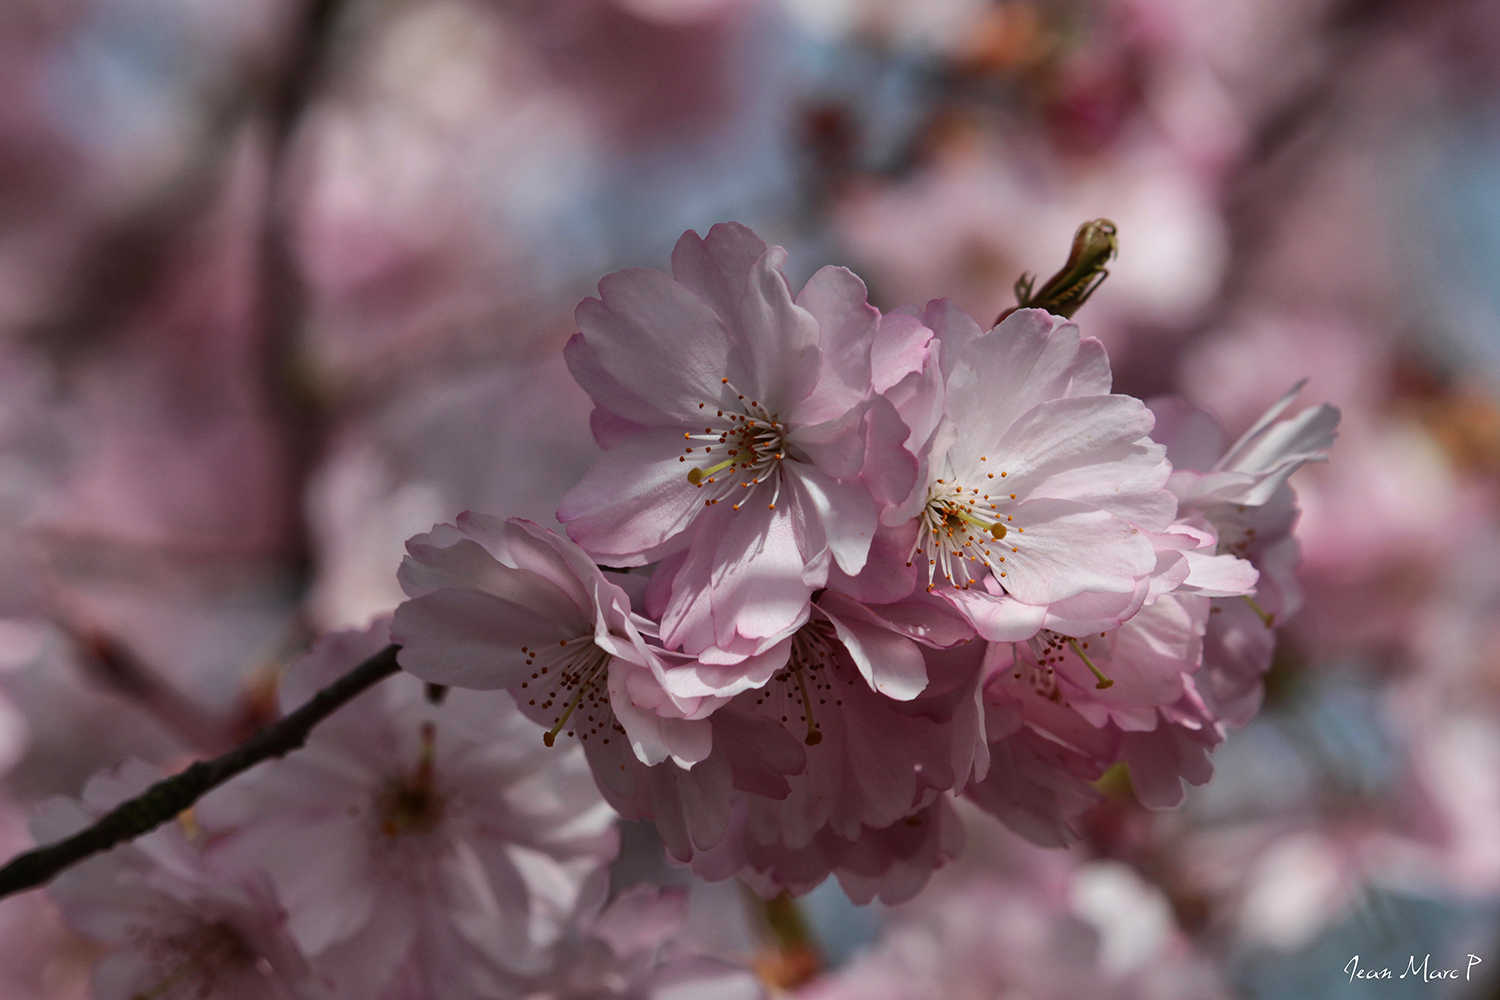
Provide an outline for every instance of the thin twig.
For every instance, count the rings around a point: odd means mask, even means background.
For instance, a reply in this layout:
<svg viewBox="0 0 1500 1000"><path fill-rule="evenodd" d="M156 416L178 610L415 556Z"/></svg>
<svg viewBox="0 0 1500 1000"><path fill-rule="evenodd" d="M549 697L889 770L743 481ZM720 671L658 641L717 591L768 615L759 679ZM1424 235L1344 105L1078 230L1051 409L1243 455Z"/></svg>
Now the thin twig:
<svg viewBox="0 0 1500 1000"><path fill-rule="evenodd" d="M78 652L78 662L87 676L134 703L199 754L215 756L232 750L237 741L230 733L229 720L221 714L207 710L150 667L125 643L97 628L82 626L61 618L57 622L60 629L71 638Z"/></svg>
<svg viewBox="0 0 1500 1000"><path fill-rule="evenodd" d="M196 762L180 773L156 783L138 796L121 804L91 826L63 840L21 854L0 869L0 898L43 885L68 867L146 833L177 816L209 791L258 763L284 755L303 746L311 730L335 710L371 686L399 671L396 645L389 645L313 696L307 703L249 739L243 745L211 760Z"/></svg>

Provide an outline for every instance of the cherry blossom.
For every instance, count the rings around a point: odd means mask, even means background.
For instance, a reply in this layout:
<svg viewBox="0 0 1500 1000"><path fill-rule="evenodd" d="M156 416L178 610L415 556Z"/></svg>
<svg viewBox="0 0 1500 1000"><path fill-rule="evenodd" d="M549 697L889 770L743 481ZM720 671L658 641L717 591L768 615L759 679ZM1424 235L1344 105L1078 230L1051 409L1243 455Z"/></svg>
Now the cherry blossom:
<svg viewBox="0 0 1500 1000"><path fill-rule="evenodd" d="M524 713L546 726L549 745L559 734L629 745L645 764L655 764L670 756L681 767L690 767L708 756L712 736L704 717L725 700L711 694L675 695L660 648L649 646L632 613L628 594L610 581L576 545L528 521L465 513L452 525L441 525L410 540L399 578L411 599L397 610L391 634L403 647L399 660L405 668L429 682L483 690L510 689Z"/></svg>
<svg viewBox="0 0 1500 1000"><path fill-rule="evenodd" d="M549 972L574 920L600 905L605 887L605 866L618 850L613 812L598 798L579 747L544 748L537 729L503 692L452 691L439 705L426 698L420 680L398 675L322 724L299 754L256 770L206 796L197 809L215 864L233 870L265 869L288 912L288 930L334 998L402 996L401 983L418 980L439 996L459 998L514 994L517 981ZM338 633L324 639L287 677L283 703L293 705L387 643L386 625L379 623L363 633Z"/></svg>
<svg viewBox="0 0 1500 1000"><path fill-rule="evenodd" d="M288 928L270 882L259 872L228 873L206 857L189 837L189 823L170 824L62 875L50 888L67 921L109 949L92 976L97 1000L134 1000L143 996L172 1000L211 996L228 1000L318 1000L323 994ZM81 802L59 800L49 803L33 823L33 831L42 841L72 833L163 776L157 769L138 761L90 780Z"/></svg>
<svg viewBox="0 0 1500 1000"><path fill-rule="evenodd" d="M1131 869L1117 862L1058 865L1043 857L1028 857L1023 844L1003 847L1014 872L1004 874L992 868L969 871L894 913L894 919L876 944L851 964L797 992L798 1000L938 1000L950 997L1008 997L1049 1000L1098 995L1143 1000L1208 1000L1232 995L1204 955L1197 954L1175 922L1167 899Z"/></svg>
<svg viewBox="0 0 1500 1000"><path fill-rule="evenodd" d="M898 423L872 420L871 350L881 321L858 278L843 268L821 269L794 300L781 270L786 255L741 226L721 223L703 239L690 231L676 243L671 276L644 268L617 272L600 281L600 299L586 299L576 312L580 331L568 344L567 357L575 377L595 401L594 430L605 451L557 512L573 539L604 564L633 567L676 554L661 623L663 644L697 656L711 650L731 660L762 652L806 621L810 594L827 579L830 562L851 576L863 568L878 519L876 502L862 476L881 477L887 464L905 465L905 453L880 436L901 431Z"/></svg>
<svg viewBox="0 0 1500 1000"><path fill-rule="evenodd" d="M912 440L926 439L925 477L906 499L881 515L887 525L903 524L907 563L927 587L961 609L985 639L1007 642L1031 637L1069 600L1090 605L1089 618L1097 617L1098 603L1113 607L1116 623L1140 607L1143 585L1157 562L1148 532L1164 530L1175 515L1175 499L1163 487L1170 472L1162 447L1149 440L1153 417L1140 401L1112 393L1109 364L1099 341L1080 338L1077 326L1037 310L1020 310L987 333L949 303L933 302L922 315L941 342L942 420L933 420L934 386L914 387L897 408L910 423Z"/></svg>
<svg viewBox="0 0 1500 1000"><path fill-rule="evenodd" d="M711 882L738 876L769 898L784 890L804 894L833 874L856 901L909 899L963 844L946 795L983 771L988 759L978 692L985 646L947 605L926 595L894 605L864 605L829 589L817 597L810 620L794 633L784 665L760 688L742 693L712 715L715 753L688 773L667 763L645 768L637 759L593 742L587 745L605 796L626 818L652 818L671 856Z"/></svg>
<svg viewBox="0 0 1500 1000"><path fill-rule="evenodd" d="M586 915L576 923L553 971L525 983L529 995L565 1000L651 1000L678 996L706 1000L758 1000L765 992L755 975L745 968L695 951L680 939L688 919L687 892L679 888L662 888L641 884L624 891L596 913Z"/></svg>
<svg viewBox="0 0 1500 1000"><path fill-rule="evenodd" d="M1246 559L1261 572L1254 597L1215 600L1205 640L1207 652L1200 688L1208 706L1228 725L1244 726L1259 706L1262 675L1269 669L1275 643L1272 625L1289 617L1300 606L1300 588L1294 576L1299 559L1298 542L1291 532L1298 516L1296 498L1287 480L1306 462L1326 461L1341 414L1328 404L1311 407L1286 420L1279 420L1304 385L1299 382L1261 417L1238 441L1226 448L1224 431L1210 414L1172 398L1152 402L1162 426L1158 433L1176 467L1168 485L1179 498L1183 511L1205 519L1217 533L1219 551Z"/></svg>

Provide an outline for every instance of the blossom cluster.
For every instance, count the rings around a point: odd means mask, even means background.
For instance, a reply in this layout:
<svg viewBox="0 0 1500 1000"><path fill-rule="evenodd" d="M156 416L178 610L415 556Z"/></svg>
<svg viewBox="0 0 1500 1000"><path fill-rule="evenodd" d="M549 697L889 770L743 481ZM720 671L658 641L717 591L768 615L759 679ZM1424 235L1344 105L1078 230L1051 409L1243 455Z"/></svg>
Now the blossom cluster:
<svg viewBox="0 0 1500 1000"><path fill-rule="evenodd" d="M1286 417L1298 385L1234 444L1210 415L1173 398L1145 401L1114 393L1105 349L1063 317L1023 308L986 330L946 299L882 315L850 270L825 267L794 297L782 272L785 252L728 223L678 241L671 275L643 269L613 273L580 307L566 362L595 405L591 423L602 452L557 512L567 537L527 520L470 512L409 540L398 580L408 600L364 630L328 634L279 683L285 713L394 641L404 672L330 717L299 752L218 788L175 824L67 874L52 890L68 921L110 949L93 973L96 996L295 998L692 997L751 1000L762 988L747 970L701 953L683 934L687 900L677 889L610 887L620 817L652 822L671 861L712 882L736 877L767 898L807 892L833 875L855 903L907 901L961 851L976 806L1036 845L1070 844L1109 769L1118 767L1147 806L1171 806L1210 776L1213 749L1254 714L1274 649L1272 623L1296 611L1297 504L1287 480L1303 463L1326 459L1339 414L1324 404ZM94 778L80 802L54 802L33 825L42 840L70 833L159 776L139 762Z"/></svg>
<svg viewBox="0 0 1500 1000"><path fill-rule="evenodd" d="M782 272L786 254L737 224L680 239L668 274L642 268L611 273L579 308L567 365L593 400L592 431L603 451L557 512L568 538L527 521L470 513L411 540L399 580L408 597L390 627L404 669L431 684L508 691L550 745L578 740L604 798L625 818L653 820L671 857L709 880L738 876L766 895L806 892L833 873L854 901L909 899L963 844L951 797L965 796L1034 843L1070 843L1105 771L1123 763L1142 802L1168 807L1211 775L1211 751L1254 712L1273 650L1272 622L1295 610L1296 502L1287 480L1302 464L1327 458L1339 412L1324 404L1283 419L1296 388L1232 445L1210 415L1169 399L1147 402L1115 393L1104 347L1065 319L1027 308L986 330L947 300L881 314L850 270L824 267L794 296Z"/></svg>
<svg viewBox="0 0 1500 1000"><path fill-rule="evenodd" d="M109 949L92 974L98 1000L217 998L243 1000L465 1000L543 996L566 1000L643 1000L675 989L716 1000L753 1000L761 991L749 971L698 953L676 941L686 917L684 893L640 884L610 895L609 868L620 848L615 814L598 795L578 747L548 751L506 694L455 691L437 704L414 677L397 676L329 718L297 754L213 791L180 820L63 875L50 889L69 922ZM388 619L361 631L327 635L289 673L280 693L285 708L293 708L388 643ZM93 778L80 801L55 800L32 824L41 840L70 834L162 776L158 770L137 760Z"/></svg>

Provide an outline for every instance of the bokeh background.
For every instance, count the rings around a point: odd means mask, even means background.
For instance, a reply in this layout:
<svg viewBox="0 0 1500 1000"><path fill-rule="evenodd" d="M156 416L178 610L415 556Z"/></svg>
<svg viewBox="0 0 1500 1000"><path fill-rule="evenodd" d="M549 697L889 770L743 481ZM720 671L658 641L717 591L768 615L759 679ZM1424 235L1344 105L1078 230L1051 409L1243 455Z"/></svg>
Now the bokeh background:
<svg viewBox="0 0 1500 1000"><path fill-rule="evenodd" d="M1119 225L1120 257L1078 321L1109 346L1119 392L1180 395L1214 410L1236 434L1300 378L1304 403L1335 402L1345 415L1333 462L1299 472L1304 608L1284 624L1262 715L1219 751L1216 777L1178 812L1150 814L1117 786L1072 853L1047 857L977 825L965 859L907 911L855 910L829 885L804 904L826 968L840 970L903 931L943 943L943 895L995 882L994 898L962 897L981 921L1064 911L1095 928L1106 961L1142 964L1119 935L1146 927L1241 998L1500 996L1500 133L1500 5L1480 0L5 0L0 15L0 848L24 848L30 807L133 755L170 767L231 745L270 716L278 673L315 635L392 609L403 540L467 508L552 523L552 510L594 457L586 400L560 362L576 303L612 268L665 265L678 234L733 218L789 249L793 287L827 262L854 268L881 309L948 296L983 321L1009 305L1019 273L1055 271L1079 222L1103 215ZM93 951L35 894L0 903L0 996L81 997ZM732 887L698 887L696 931L705 945L752 962L767 946ZM1429 952L1443 969L1481 958L1468 981L1348 983L1345 964L1401 969ZM650 829L628 829L618 879L685 880L661 866ZM1066 950L1034 955L1018 996L1051 996ZM1192 976L1168 970L1116 995L1199 998Z"/></svg>

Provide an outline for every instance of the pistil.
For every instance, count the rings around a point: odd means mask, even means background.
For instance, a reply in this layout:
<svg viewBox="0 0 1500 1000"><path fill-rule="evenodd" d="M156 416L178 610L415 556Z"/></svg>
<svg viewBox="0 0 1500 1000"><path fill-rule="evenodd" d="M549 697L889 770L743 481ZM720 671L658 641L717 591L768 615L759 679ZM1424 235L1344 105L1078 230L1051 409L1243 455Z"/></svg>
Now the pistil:
<svg viewBox="0 0 1500 1000"><path fill-rule="evenodd" d="M1115 682L1102 673L1080 646L1077 640L1069 638L1068 644L1085 665L1096 678L1096 689L1103 690L1112 687Z"/></svg>
<svg viewBox="0 0 1500 1000"><path fill-rule="evenodd" d="M550 730L543 734L543 741L548 748L554 746L557 735L564 729L586 698L608 707L608 695L599 696L598 682L606 676L611 657L594 643L590 635L572 641L585 645L583 650L559 666L558 687L542 708L550 707L552 698L559 696L563 690L574 689L572 696ZM595 722L594 716L590 716L588 721Z"/></svg>
<svg viewBox="0 0 1500 1000"><path fill-rule="evenodd" d="M756 399L748 400L724 379L723 384L738 397L728 410L718 409L700 434L690 430L684 433L684 440L694 443L686 447L679 460L685 462L696 459L700 452L710 460L709 464L690 468L685 477L694 488L716 487L704 501L705 506L713 506L733 495L737 489L750 490L769 479L774 479L774 492L768 505L772 510L779 499L780 477L776 475L781 461L786 457L786 427ZM716 447L725 449L723 458L713 462ZM732 502L736 511L743 503L743 499ZM719 482L720 474L730 476L725 482ZM736 404L743 408L743 412L732 412Z"/></svg>
<svg viewBox="0 0 1500 1000"><path fill-rule="evenodd" d="M1004 556L987 547L1008 537L1014 515L1000 514L998 497L980 493L979 489L947 484L944 480L937 480L930 492L928 502L922 512L920 529L908 555L908 566L913 563L919 551L927 555L929 584L927 589L932 591L938 573L955 586L966 589L975 581L966 563L973 561L986 566L1000 578L1006 577ZM1012 553L1020 550L1014 543L1010 548Z"/></svg>

